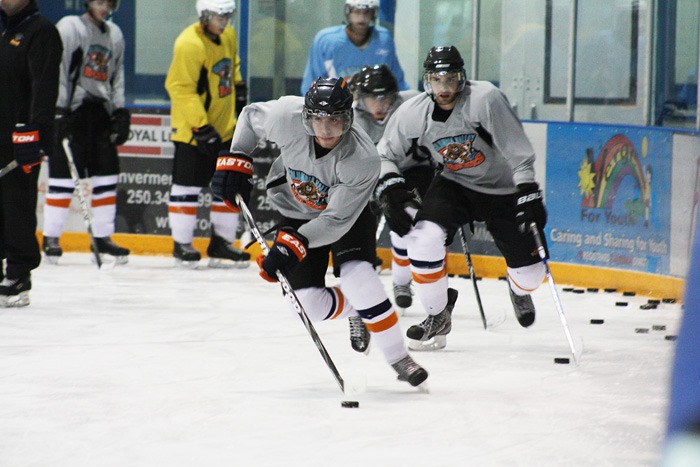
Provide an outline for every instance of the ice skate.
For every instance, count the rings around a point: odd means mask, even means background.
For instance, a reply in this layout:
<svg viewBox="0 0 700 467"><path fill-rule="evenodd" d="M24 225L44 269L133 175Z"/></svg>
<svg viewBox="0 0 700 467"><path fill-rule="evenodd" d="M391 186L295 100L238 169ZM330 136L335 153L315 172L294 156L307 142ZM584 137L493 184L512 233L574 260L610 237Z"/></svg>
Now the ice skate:
<svg viewBox="0 0 700 467"><path fill-rule="evenodd" d="M362 320L359 316L354 316L349 318L351 348L357 352L367 354L369 353L370 333Z"/></svg>
<svg viewBox="0 0 700 467"><path fill-rule="evenodd" d="M438 350L446 347L446 336L451 330L451 315L455 305L458 295L458 291L452 288L448 288L448 302L445 308L441 312L436 315L430 315L423 321L417 325L411 326L407 332L407 337L409 338L408 347L413 350L423 351L428 350Z"/></svg>
<svg viewBox="0 0 700 467"><path fill-rule="evenodd" d="M211 240L207 249L207 254L209 257L209 267L216 268L229 268L234 267L242 269L247 268L250 264L250 254L241 251L233 247L233 245L221 237L212 234Z"/></svg>
<svg viewBox="0 0 700 467"><path fill-rule="evenodd" d="M128 256L130 253L129 249L121 247L112 241L111 237L104 237L100 238L95 238L95 244L101 257L108 256L110 261L113 257L114 264L126 264L128 261ZM94 251L92 245L90 251Z"/></svg>
<svg viewBox="0 0 700 467"><path fill-rule="evenodd" d="M63 252L62 248L60 246L58 237L50 237L44 236L42 244L42 250L44 254L47 261L51 264L58 264L58 259L62 256Z"/></svg>
<svg viewBox="0 0 700 467"><path fill-rule="evenodd" d="M191 243L182 243L174 242L174 246L173 255L176 260L176 263L184 267L194 269L197 265L201 258L201 254L193 247Z"/></svg>
<svg viewBox="0 0 700 467"><path fill-rule="evenodd" d="M393 284L393 289L395 301L396 306L403 309L409 308L412 304L412 293L410 285L410 281L408 284L403 285Z"/></svg>
<svg viewBox="0 0 700 467"><path fill-rule="evenodd" d="M29 305L29 291L31 287L30 275L17 279L4 278L0 284L0 307L21 307Z"/></svg>
<svg viewBox="0 0 700 467"><path fill-rule="evenodd" d="M510 296L516 317L520 325L526 328L533 324L535 320L535 308L530 294L522 296L516 295L510 287L509 288Z"/></svg>
<svg viewBox="0 0 700 467"><path fill-rule="evenodd" d="M397 379L400 381L405 381L415 387L421 384L427 379L428 375L427 371L414 361L410 355L408 355L391 365L398 374Z"/></svg>

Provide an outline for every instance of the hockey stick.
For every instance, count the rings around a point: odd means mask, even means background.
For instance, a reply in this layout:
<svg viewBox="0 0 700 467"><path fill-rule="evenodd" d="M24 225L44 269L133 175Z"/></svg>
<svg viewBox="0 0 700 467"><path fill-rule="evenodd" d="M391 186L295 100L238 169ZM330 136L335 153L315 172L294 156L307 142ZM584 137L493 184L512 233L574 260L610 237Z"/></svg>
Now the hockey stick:
<svg viewBox="0 0 700 467"><path fill-rule="evenodd" d="M13 170L18 166L18 162L15 160L13 160L1 169L0 170L0 178L1 178Z"/></svg>
<svg viewBox="0 0 700 467"><path fill-rule="evenodd" d="M299 300L285 275L281 272L277 271L276 276L282 288L283 295L287 297L302 321L320 353L326 364L332 373L341 390L345 393L345 382L331 358ZM236 201L251 231L265 255L269 253L270 249L259 230L249 209L240 195L236 194Z"/></svg>
<svg viewBox="0 0 700 467"><path fill-rule="evenodd" d="M70 143L68 138L64 138L62 141L62 145L67 158L68 167L76 189L85 223L91 244L93 253L98 269L102 267L102 262L93 232L91 215L87 203L86 197L81 184L79 174L74 160L72 151L70 147Z"/></svg>
<svg viewBox="0 0 700 467"><path fill-rule="evenodd" d="M475 294L480 314L484 329L487 330L487 323L484 311L481 300L476 278L475 274L465 231L464 230L464 226L460 226L460 236L464 253L466 260L470 276L472 281Z"/></svg>
<svg viewBox="0 0 700 467"><path fill-rule="evenodd" d="M530 225L530 229L533 235L537 247L538 253L545 267L546 275L553 299L559 315L560 320L566 336L570 349L576 365L578 365L580 356L578 351L576 351L572 337L564 312L562 305L555 286L555 283L550 270L542 240L536 224L533 221Z"/></svg>

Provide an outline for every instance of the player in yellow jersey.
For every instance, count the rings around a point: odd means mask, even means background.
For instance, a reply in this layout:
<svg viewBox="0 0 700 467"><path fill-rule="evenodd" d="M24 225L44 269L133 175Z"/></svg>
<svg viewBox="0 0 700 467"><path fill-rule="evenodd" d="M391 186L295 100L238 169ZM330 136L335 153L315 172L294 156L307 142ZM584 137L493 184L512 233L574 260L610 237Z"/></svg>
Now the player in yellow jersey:
<svg viewBox="0 0 700 467"><path fill-rule="evenodd" d="M171 100L171 113L172 139L175 145L172 186L169 201L169 219L174 245L174 258L189 266L196 265L202 255L192 246L199 195L203 187L207 187L214 173L218 152L229 148L237 115L246 103L247 88L241 76L236 34L230 24L235 8L235 0L198 0L196 5L199 21L187 27L175 41L173 58L165 84ZM212 227L210 243L207 252L212 267L231 265L246 267L251 256L232 247L238 225L238 212L218 200L212 203L210 217Z"/></svg>

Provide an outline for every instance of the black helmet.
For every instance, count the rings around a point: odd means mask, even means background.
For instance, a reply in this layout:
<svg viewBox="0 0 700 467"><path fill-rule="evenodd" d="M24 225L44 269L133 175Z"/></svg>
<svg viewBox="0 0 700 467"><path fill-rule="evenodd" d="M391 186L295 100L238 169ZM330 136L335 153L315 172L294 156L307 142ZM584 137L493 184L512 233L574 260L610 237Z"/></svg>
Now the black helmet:
<svg viewBox="0 0 700 467"><path fill-rule="evenodd" d="M353 81L354 86L360 96L367 95L378 96L390 96L398 93L398 84L396 79L388 67L382 63L377 65L364 66Z"/></svg>
<svg viewBox="0 0 700 467"><path fill-rule="evenodd" d="M352 93L349 91L346 80L342 78L325 78L319 77L311 85L305 96L303 112L303 121L308 133L315 137L314 131L310 123L311 117L320 117L337 116L343 118L344 122L343 134L352 126L353 114L352 104L354 99Z"/></svg>
<svg viewBox="0 0 700 467"><path fill-rule="evenodd" d="M461 55L455 46L436 46L431 48L423 64L424 70L423 80L424 84L424 88L428 94L432 95L432 88L429 83L429 75L437 73L444 73L451 72L458 73L459 77L459 86L458 91L463 90L466 83L466 72L464 68L464 61Z"/></svg>
<svg viewBox="0 0 700 467"><path fill-rule="evenodd" d="M113 13L117 11L118 10L120 1L118 0L110 0L111 8ZM95 0L85 0L84 2L84 6L87 11L88 3L94 1Z"/></svg>

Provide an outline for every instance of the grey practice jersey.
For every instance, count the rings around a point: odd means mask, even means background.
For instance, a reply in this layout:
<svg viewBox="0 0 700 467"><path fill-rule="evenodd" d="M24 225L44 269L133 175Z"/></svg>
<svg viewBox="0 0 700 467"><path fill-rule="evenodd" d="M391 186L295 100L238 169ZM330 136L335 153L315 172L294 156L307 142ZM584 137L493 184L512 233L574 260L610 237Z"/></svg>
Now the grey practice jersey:
<svg viewBox="0 0 700 467"><path fill-rule="evenodd" d="M363 104L363 99L358 99L354 104L354 117L360 126L365 130L372 140L375 145L379 142L385 130L386 125L390 118L402 103L419 94L420 92L413 90L399 92L397 98L390 108L385 119L381 121L374 120L370 112L367 111Z"/></svg>
<svg viewBox="0 0 700 467"><path fill-rule="evenodd" d="M118 26L110 21L105 22L105 33L84 15L82 16L68 16L61 19L56 26L60 34L64 47L61 66L59 92L57 107L75 110L87 98L105 101L105 107L110 114L115 109L125 106L123 61L124 41L122 32ZM79 67L69 76L71 63L75 63L74 54L81 58ZM77 81L73 91L73 80L77 72Z"/></svg>
<svg viewBox="0 0 700 467"><path fill-rule="evenodd" d="M456 105L446 122L433 121L432 115L435 104L427 93L422 93L401 105L390 120L378 148L382 161L381 176L393 172L402 172L411 161L406 155L416 138L418 146L429 152L437 163L444 165L442 176L476 191L491 194L511 194L516 192L515 185L534 181L534 151L519 121L513 112L504 94L491 83L484 81L470 81L458 97Z"/></svg>
<svg viewBox="0 0 700 467"><path fill-rule="evenodd" d="M355 124L344 136L339 144L322 158L316 158L313 137L307 134L302 122L303 97L286 96L277 100L247 105L240 115L234 133L231 150L250 154L261 139L274 142L279 146L281 154L272 164L266 180L268 201L285 217L297 219L310 219L298 231L309 240L309 246L313 248L333 243L342 237L353 225L368 202L379 175L380 161L376 148L365 132Z"/></svg>

